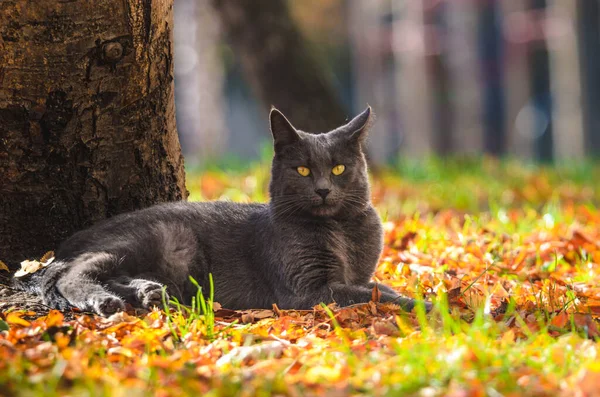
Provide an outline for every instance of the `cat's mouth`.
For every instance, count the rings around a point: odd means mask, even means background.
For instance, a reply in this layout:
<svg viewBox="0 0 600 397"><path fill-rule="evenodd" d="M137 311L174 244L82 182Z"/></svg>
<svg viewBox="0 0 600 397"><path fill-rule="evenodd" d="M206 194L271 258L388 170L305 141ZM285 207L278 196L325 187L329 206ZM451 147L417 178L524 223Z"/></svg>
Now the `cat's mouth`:
<svg viewBox="0 0 600 397"><path fill-rule="evenodd" d="M328 198L324 199L312 200L312 205L311 209L312 213L318 216L330 216L336 213L339 208L339 204L337 200L333 200Z"/></svg>

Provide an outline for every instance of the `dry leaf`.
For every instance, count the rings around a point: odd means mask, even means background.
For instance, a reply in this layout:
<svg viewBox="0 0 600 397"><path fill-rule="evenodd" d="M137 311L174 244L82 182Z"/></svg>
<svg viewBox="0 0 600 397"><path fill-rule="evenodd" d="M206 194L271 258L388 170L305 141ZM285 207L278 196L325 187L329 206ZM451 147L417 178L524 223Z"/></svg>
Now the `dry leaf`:
<svg viewBox="0 0 600 397"><path fill-rule="evenodd" d="M242 346L235 348L230 352L217 360L216 364L218 367L235 362L247 362L251 360L257 361L256 360L262 357L280 357L282 354L285 347L285 343L278 341L274 341L270 342L266 342L251 346Z"/></svg>
<svg viewBox="0 0 600 397"><path fill-rule="evenodd" d="M378 287L378 285L376 282L372 290L371 301L374 302L379 302L381 298L381 292Z"/></svg>
<svg viewBox="0 0 600 397"><path fill-rule="evenodd" d="M54 260L55 255L54 251L49 251L45 253L40 260L41 263L49 264L50 263Z"/></svg>
<svg viewBox="0 0 600 397"><path fill-rule="evenodd" d="M44 263L34 260L26 260L21 262L21 269L15 272L14 277L19 278L36 272L42 268L47 266L49 264L48 262Z"/></svg>
<svg viewBox="0 0 600 397"><path fill-rule="evenodd" d="M241 322L244 324L249 324L254 322L254 317L252 312L246 312L248 313L243 313L241 316Z"/></svg>
<svg viewBox="0 0 600 397"><path fill-rule="evenodd" d="M21 313L15 312L11 312L7 314L6 318L6 322L9 324L16 325L20 325L26 327L30 325L31 325L31 323L20 316L24 315Z"/></svg>
<svg viewBox="0 0 600 397"><path fill-rule="evenodd" d="M254 312L252 313L254 318L257 319L261 319L274 317L275 313L271 310L260 310L262 311Z"/></svg>
<svg viewBox="0 0 600 397"><path fill-rule="evenodd" d="M62 324L64 320L64 316L60 311L56 310L51 310L46 317L45 320L46 325L49 327L62 325Z"/></svg>
<svg viewBox="0 0 600 397"><path fill-rule="evenodd" d="M561 329L565 327L569 322L569 316L563 311L552 318L551 323L554 326Z"/></svg>

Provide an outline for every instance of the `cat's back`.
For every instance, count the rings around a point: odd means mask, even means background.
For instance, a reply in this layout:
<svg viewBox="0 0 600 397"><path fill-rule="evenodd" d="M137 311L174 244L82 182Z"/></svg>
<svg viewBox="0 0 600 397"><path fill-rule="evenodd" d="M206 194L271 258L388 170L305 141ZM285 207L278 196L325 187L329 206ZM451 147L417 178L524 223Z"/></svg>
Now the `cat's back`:
<svg viewBox="0 0 600 397"><path fill-rule="evenodd" d="M158 231L178 231L185 230L207 238L229 233L234 230L247 230L247 223L258 222L265 217L266 205L257 203L247 204L224 201L196 202L185 202L181 201L156 205L148 208L118 215L100 222L73 235L63 243L57 253L57 257L70 256L96 248L104 250L112 248L117 250L122 246L130 245L132 241L142 241L150 239Z"/></svg>

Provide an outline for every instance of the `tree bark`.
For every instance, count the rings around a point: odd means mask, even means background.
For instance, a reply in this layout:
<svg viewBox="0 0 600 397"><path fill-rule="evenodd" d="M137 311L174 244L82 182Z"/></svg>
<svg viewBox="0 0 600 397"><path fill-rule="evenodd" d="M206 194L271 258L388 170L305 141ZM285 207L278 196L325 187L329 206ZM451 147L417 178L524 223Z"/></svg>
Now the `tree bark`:
<svg viewBox="0 0 600 397"><path fill-rule="evenodd" d="M260 99L267 107L274 106L283 111L298 128L314 132L325 132L340 125L348 118L336 94L317 63L308 50L302 37L291 17L285 0L212 0L220 17L224 31L240 60L243 69L251 85Z"/></svg>
<svg viewBox="0 0 600 397"><path fill-rule="evenodd" d="M24 258L38 256L55 247L68 235L99 220L119 213L144 207L160 202L186 198L183 162L176 130L174 112L172 50L172 0L2 0L0 8L0 258L13 265Z"/></svg>

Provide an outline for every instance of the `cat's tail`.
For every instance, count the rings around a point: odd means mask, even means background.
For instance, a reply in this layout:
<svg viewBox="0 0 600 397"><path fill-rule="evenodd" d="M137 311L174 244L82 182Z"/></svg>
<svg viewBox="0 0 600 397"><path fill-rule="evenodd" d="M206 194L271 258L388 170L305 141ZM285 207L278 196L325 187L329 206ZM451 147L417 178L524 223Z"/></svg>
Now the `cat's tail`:
<svg viewBox="0 0 600 397"><path fill-rule="evenodd" d="M15 289L33 294L41 297L45 305L61 310L68 310L74 307L62 295L56 286L56 282L60 276L66 264L64 262L56 261L46 267L42 268L35 272L21 277L12 277L11 282L11 287Z"/></svg>

